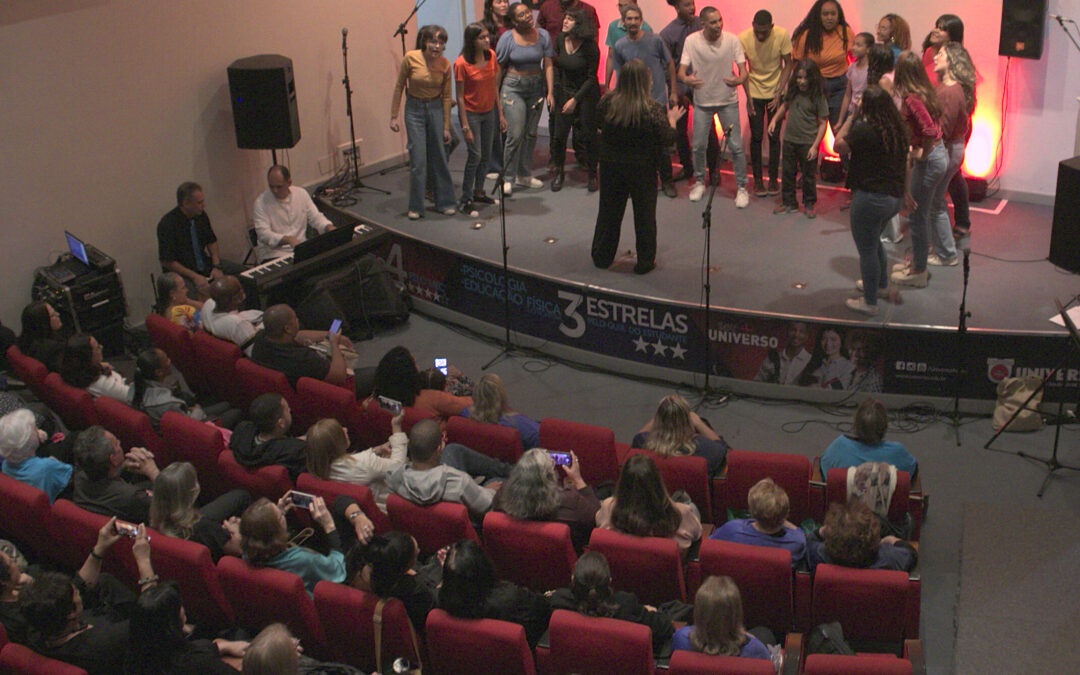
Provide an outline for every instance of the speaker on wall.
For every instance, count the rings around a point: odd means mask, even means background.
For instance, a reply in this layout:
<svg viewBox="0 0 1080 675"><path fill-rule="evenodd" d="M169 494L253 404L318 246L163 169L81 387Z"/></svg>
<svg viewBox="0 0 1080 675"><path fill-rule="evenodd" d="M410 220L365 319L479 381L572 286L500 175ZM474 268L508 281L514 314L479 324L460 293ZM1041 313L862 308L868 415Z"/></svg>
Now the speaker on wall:
<svg viewBox="0 0 1080 675"><path fill-rule="evenodd" d="M1042 55L1044 29L1048 0L1003 0L999 47L999 55L1035 59L1040 59Z"/></svg>
<svg viewBox="0 0 1080 675"><path fill-rule="evenodd" d="M1051 263L1074 273L1080 273L1080 156L1059 162L1056 194L1054 206L1050 250L1048 258Z"/></svg>
<svg viewBox="0 0 1080 675"><path fill-rule="evenodd" d="M269 149L292 148L301 138L298 116L296 93L291 59L277 54L263 54L235 60L227 69L237 142L239 149Z"/></svg>

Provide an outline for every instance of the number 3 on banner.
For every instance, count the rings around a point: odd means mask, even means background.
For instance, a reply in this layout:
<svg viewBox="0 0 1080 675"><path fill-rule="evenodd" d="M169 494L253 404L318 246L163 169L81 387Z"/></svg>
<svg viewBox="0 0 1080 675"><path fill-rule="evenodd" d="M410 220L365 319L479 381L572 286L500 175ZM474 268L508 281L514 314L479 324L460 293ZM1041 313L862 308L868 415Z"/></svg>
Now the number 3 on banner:
<svg viewBox="0 0 1080 675"><path fill-rule="evenodd" d="M570 301L563 311L564 315L572 321L571 326L564 323L559 325L559 330L568 337L575 338L579 338L585 333L586 325L582 316L577 310L583 302L583 295L562 290L558 290L558 296L560 299Z"/></svg>

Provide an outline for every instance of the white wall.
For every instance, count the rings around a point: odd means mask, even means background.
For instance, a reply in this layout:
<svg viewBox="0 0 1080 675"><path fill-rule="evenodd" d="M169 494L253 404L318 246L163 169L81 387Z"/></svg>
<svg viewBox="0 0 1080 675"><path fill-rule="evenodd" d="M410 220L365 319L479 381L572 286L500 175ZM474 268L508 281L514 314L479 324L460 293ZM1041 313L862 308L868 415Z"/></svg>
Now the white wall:
<svg viewBox="0 0 1080 675"><path fill-rule="evenodd" d="M298 185L320 180L319 162L349 137L341 81L340 29L348 26L357 130L366 164L389 158L404 151L404 138L387 130L389 99L401 45L391 35L413 1L331 0L300 2L281 0L8 0L0 4L0 93L1 183L5 196L0 213L1 320L18 329L18 314L28 298L34 268L49 263L63 247L62 231L69 228L118 260L125 279L132 319L139 322L152 301L148 274L158 271L154 225L173 204L176 185L189 178L204 184L209 212L226 256L242 258L252 201L262 189L271 153L236 149L225 69L234 59L265 52L285 54L294 62L302 141L286 155ZM1080 80L1080 55L1053 23L1041 62L1014 60L1001 184L1004 189L1048 197L1054 192L1057 162L1072 155ZM966 19L968 46L981 73L980 105L998 108L1006 59L996 56L1001 3L964 0L949 3L910 0L901 7L919 42L939 14L948 10ZM776 23L793 29L811 3L716 3L724 12L727 30L744 29L758 7L772 5ZM843 1L848 19L855 28L872 30L881 15L898 7L894 0ZM647 20L658 30L675 15L664 0L640 0ZM1050 11L1080 18L1080 0L1050 0ZM595 0L603 25L616 16L616 0Z"/></svg>

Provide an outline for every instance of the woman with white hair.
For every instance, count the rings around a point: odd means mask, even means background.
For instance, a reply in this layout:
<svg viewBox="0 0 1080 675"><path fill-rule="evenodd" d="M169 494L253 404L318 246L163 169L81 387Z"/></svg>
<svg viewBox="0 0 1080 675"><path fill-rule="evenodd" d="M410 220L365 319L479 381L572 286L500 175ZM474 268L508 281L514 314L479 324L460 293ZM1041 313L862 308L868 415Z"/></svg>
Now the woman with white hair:
<svg viewBox="0 0 1080 675"><path fill-rule="evenodd" d="M71 481L72 466L51 457L37 457L35 453L40 445L48 440L45 432L37 428L35 415L29 410L24 408L10 413L0 418L0 455L3 459L2 473L43 491L48 495L51 502L67 489Z"/></svg>
<svg viewBox="0 0 1080 675"><path fill-rule="evenodd" d="M583 480L578 459L574 452L557 454L569 457L569 463L556 465L550 452L542 448L533 448L521 457L494 498L492 508L519 520L565 522L570 528L572 540L576 549L580 552L588 542L600 504L592 488Z"/></svg>

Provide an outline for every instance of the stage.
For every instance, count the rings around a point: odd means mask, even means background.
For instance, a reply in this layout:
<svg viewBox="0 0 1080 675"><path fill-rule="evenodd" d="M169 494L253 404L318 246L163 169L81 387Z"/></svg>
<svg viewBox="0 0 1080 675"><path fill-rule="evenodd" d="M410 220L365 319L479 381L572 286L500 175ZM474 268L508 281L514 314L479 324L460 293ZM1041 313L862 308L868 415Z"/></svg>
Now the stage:
<svg viewBox="0 0 1080 675"><path fill-rule="evenodd" d="M680 181L676 200L658 194L658 268L643 277L633 274L633 230L630 204L625 214L619 258L610 270L594 269L589 253L599 194L586 192L584 171L571 164L563 191L551 193L546 168L546 139L540 138L535 174L546 182L540 190L519 189L505 203L513 330L557 351L558 344L602 358L606 366L633 372L642 364L685 374L703 371L706 345L710 345L711 372L740 381L753 380L769 349L785 346L787 326L796 320L811 324L808 352L822 327L833 324L842 336L854 330L879 341L882 350L873 363L887 393L947 396L952 393L963 266L933 268L927 289L902 288L890 301L880 300L878 316L867 319L845 308L844 299L857 296L858 258L850 232L845 190L820 183L816 220L800 214L772 215L776 198L751 198L749 209L734 209L735 183L730 171L723 173L712 211L711 309L708 319L702 310L705 237L701 219L705 203L688 201L689 183ZM972 208L972 235L957 245L971 247L964 398L991 399L996 382L1007 375L1042 374L1056 363L1065 348L1064 330L1050 321L1056 298L1066 302L1080 290L1075 276L1047 262L1053 208L990 198ZM347 212L392 230L394 243L382 252L403 274L417 301L441 316L503 327L499 206L482 206L479 217L441 215L430 209L420 221L407 220L408 167L363 176L365 184L391 191L389 197L367 189ZM1075 358L1049 392L1078 390ZM460 187L465 151L460 147L450 160L454 185ZM891 263L901 260L911 244L908 236L899 245L887 245Z"/></svg>

